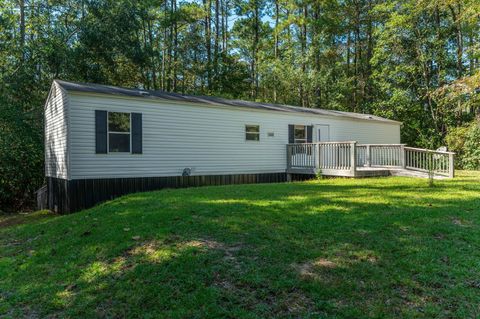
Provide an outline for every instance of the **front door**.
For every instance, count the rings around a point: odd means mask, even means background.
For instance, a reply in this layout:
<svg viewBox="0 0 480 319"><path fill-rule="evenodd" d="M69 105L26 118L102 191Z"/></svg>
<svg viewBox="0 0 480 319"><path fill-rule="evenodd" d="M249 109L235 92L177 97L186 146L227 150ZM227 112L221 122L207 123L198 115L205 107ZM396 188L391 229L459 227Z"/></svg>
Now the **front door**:
<svg viewBox="0 0 480 319"><path fill-rule="evenodd" d="M319 125L315 125L316 138L316 142L329 142L330 140L330 129L329 125L323 124L317 124Z"/></svg>

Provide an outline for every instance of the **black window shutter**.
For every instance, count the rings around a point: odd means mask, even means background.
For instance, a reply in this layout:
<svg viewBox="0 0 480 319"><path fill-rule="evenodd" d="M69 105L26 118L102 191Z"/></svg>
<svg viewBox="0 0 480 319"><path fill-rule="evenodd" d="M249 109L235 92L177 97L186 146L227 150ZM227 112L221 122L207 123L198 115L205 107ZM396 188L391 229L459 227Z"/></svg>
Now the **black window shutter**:
<svg viewBox="0 0 480 319"><path fill-rule="evenodd" d="M142 154L142 114L140 113L132 113L131 116L132 116L131 120L132 124L132 153L135 154Z"/></svg>
<svg viewBox="0 0 480 319"><path fill-rule="evenodd" d="M311 126L306 126L307 132L307 143L312 143L313 127L314 126L309 125Z"/></svg>
<svg viewBox="0 0 480 319"><path fill-rule="evenodd" d="M96 153L99 154L106 154L107 152L107 111L95 110L95 139Z"/></svg>
<svg viewBox="0 0 480 319"><path fill-rule="evenodd" d="M293 144L295 140L294 131L294 125L288 125L288 142L291 144Z"/></svg>

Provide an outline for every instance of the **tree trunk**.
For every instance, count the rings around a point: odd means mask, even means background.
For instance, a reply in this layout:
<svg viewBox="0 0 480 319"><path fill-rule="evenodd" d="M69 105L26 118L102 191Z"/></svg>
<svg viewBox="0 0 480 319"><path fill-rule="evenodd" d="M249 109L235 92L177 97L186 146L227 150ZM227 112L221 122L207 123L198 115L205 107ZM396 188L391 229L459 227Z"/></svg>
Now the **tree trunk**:
<svg viewBox="0 0 480 319"><path fill-rule="evenodd" d="M150 52L151 66L152 79L153 89L157 90L157 84L156 69L155 58L156 60L153 41L153 37L152 24L149 16L147 16L148 35L149 37Z"/></svg>
<svg viewBox="0 0 480 319"><path fill-rule="evenodd" d="M177 5L176 0L172 0L173 6L173 10L175 18L173 29L174 33L173 57L173 68L172 73L173 87L173 91L177 91L177 77L178 57L178 25L177 18L175 14L177 10Z"/></svg>
<svg viewBox="0 0 480 319"><path fill-rule="evenodd" d="M26 31L25 24L25 4L24 0L19 0L20 20L20 27L19 25L20 31L20 42L21 58L22 62L25 58L25 50L24 52L25 44Z"/></svg>
<svg viewBox="0 0 480 319"><path fill-rule="evenodd" d="M319 40L320 32L319 28L316 24L313 30L313 39L314 57L315 61L314 62L314 66L315 72L317 79L320 71L320 38ZM321 99L321 87L319 84L318 79L315 82L315 93L314 91L315 96L314 107L321 107L322 102ZM320 15L320 6L318 3L314 8L314 12L313 16L315 21L319 21Z"/></svg>
<svg viewBox="0 0 480 319"><path fill-rule="evenodd" d="M254 2L254 39L253 48L252 71L252 78L254 86L253 94L253 98L257 99L259 89L258 72L257 68L258 66L258 56L259 34L259 27L260 23L259 10L258 1L256 0Z"/></svg>
<svg viewBox="0 0 480 319"><path fill-rule="evenodd" d="M219 0L215 0L215 28L214 49L213 65L214 69L214 83L218 82L219 58L218 60L219 55L220 35L220 2Z"/></svg>
<svg viewBox="0 0 480 319"><path fill-rule="evenodd" d="M164 27L163 32L162 56L161 69L162 76L161 79L161 88L164 92L166 89L166 83L167 69L166 71L167 63L167 55L168 53L166 44L167 42L167 38L168 34L167 27ZM167 12L168 4L168 0L165 0L164 5L164 11Z"/></svg>
<svg viewBox="0 0 480 319"><path fill-rule="evenodd" d="M205 41L207 57L207 88L210 89L211 87L211 0L203 0L203 3L206 13L204 20L205 26Z"/></svg>
<svg viewBox="0 0 480 319"><path fill-rule="evenodd" d="M173 56L174 28L174 24L170 21L173 19L174 11L174 2L177 0L171 0L170 5L169 13L170 23L169 29L168 44L168 58L167 79L167 91L172 91L173 81L172 75L173 69Z"/></svg>
<svg viewBox="0 0 480 319"><path fill-rule="evenodd" d="M456 35L457 55L457 60L456 64L457 68L457 78L461 78L463 75L463 35L462 31L461 20L459 16L461 13L462 8L461 7L461 3L459 2L457 6L458 12L456 12L454 6L449 4L449 8L451 12L455 30Z"/></svg>
<svg viewBox="0 0 480 319"><path fill-rule="evenodd" d="M275 0L275 23L274 38L275 36L274 43L274 62L276 67L278 60L279 37L278 33L279 19L279 5L278 0ZM274 70L274 74L273 79L274 79L273 88L273 99L276 104L277 102L277 85L276 70Z"/></svg>
<svg viewBox="0 0 480 319"><path fill-rule="evenodd" d="M306 71L306 63L305 59L306 55L307 39L307 27L308 9L306 3L302 9L301 9L304 20L301 26L301 40L300 38L301 44L301 66L302 74L300 82L300 101L302 107L308 107L308 101L306 97L306 94L303 81L304 82Z"/></svg>
<svg viewBox="0 0 480 319"><path fill-rule="evenodd" d="M223 0L224 2L223 23L223 28L222 32L223 38L223 52L225 52L225 54L228 54L228 27L229 7L229 1L227 0Z"/></svg>
<svg viewBox="0 0 480 319"><path fill-rule="evenodd" d="M360 87L361 67L362 59L361 26L361 9L360 4L358 1L355 6L355 11L356 9L355 16L355 80L354 107L353 111L358 113L358 108L360 99L359 95Z"/></svg>
<svg viewBox="0 0 480 319"><path fill-rule="evenodd" d="M370 80L371 75L372 71L371 60L373 56L374 43L373 30L373 22L374 24L372 13L373 8L372 7L372 0L368 0L368 9L367 32L367 49L365 61L364 83L363 102L362 109L364 113L370 113L371 109L367 109L367 106L372 99L372 90Z"/></svg>
<svg viewBox="0 0 480 319"><path fill-rule="evenodd" d="M347 63L346 67L346 71L347 77L349 77L351 73L350 69L350 65L351 55L350 57L351 49L350 51L351 43L351 34L350 30L348 30L347 37L347 42L346 51L347 49L346 56L346 63Z"/></svg>

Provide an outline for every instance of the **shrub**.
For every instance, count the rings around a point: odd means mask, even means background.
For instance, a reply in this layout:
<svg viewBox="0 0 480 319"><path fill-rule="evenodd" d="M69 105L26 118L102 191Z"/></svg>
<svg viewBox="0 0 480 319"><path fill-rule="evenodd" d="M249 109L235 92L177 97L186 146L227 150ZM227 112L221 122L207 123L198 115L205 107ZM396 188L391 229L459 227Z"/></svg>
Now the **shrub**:
<svg viewBox="0 0 480 319"><path fill-rule="evenodd" d="M463 168L471 170L480 170L480 126L478 122L474 122L469 128L467 132L463 149L463 153L462 160Z"/></svg>
<svg viewBox="0 0 480 319"><path fill-rule="evenodd" d="M32 111L25 111L20 105L16 105L12 100L0 96L0 207L0 211L13 211L33 207L34 199L34 191L40 187L44 181L43 164L42 117L38 112Z"/></svg>
<svg viewBox="0 0 480 319"><path fill-rule="evenodd" d="M456 153L456 159L455 163L457 168L463 168L464 145L468 131L469 133L470 126L469 125L465 126L455 127L450 128L448 133L445 139L448 149L448 150Z"/></svg>
<svg viewBox="0 0 480 319"><path fill-rule="evenodd" d="M475 121L469 125L450 129L446 137L446 142L450 152L451 151L456 152L456 164L457 168L472 170L480 170L480 127L479 122Z"/></svg>

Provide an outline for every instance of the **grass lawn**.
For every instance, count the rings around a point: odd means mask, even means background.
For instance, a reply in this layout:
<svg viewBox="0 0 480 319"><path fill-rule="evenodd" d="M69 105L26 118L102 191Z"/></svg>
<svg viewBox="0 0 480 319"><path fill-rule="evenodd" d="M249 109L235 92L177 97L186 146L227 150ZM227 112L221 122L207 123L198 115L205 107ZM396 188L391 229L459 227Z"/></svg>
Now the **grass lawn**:
<svg viewBox="0 0 480 319"><path fill-rule="evenodd" d="M480 172L461 172L455 180L436 181L434 188L427 188L427 180L408 178L330 179L280 184L238 185L169 190L129 195L76 214L57 216L40 212L12 223L3 220L0 232L0 317L51 317L240 318L278 317L289 318L377 318L392 317L415 318L475 318L480 316Z"/></svg>

